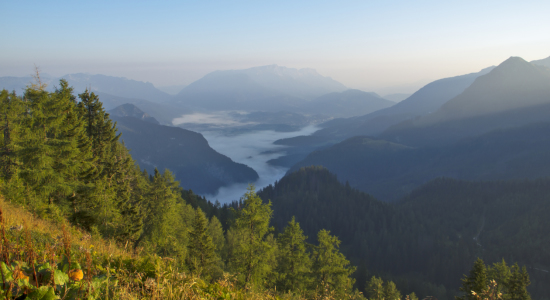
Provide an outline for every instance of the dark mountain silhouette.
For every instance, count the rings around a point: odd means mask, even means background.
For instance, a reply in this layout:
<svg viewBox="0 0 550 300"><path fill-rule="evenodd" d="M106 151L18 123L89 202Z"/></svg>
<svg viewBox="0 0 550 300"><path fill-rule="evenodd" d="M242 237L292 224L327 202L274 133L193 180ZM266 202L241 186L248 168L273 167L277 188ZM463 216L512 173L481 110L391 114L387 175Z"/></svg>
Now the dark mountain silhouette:
<svg viewBox="0 0 550 300"><path fill-rule="evenodd" d="M133 117L144 121L147 122L159 125L160 124L157 120L141 110L136 106L132 104L126 103L108 111L108 112L111 116L124 117Z"/></svg>
<svg viewBox="0 0 550 300"><path fill-rule="evenodd" d="M118 131L122 133L121 138L129 149L132 156L142 168L146 169L151 175L155 168L162 170L166 168L173 172L183 188L192 190L200 194L209 194L214 193L221 187L236 183L247 183L254 182L258 177L256 171L243 164L235 163L229 158L217 152L209 146L207 141L201 134L180 128L153 124L134 117L122 117L111 115L112 119L117 122Z"/></svg>

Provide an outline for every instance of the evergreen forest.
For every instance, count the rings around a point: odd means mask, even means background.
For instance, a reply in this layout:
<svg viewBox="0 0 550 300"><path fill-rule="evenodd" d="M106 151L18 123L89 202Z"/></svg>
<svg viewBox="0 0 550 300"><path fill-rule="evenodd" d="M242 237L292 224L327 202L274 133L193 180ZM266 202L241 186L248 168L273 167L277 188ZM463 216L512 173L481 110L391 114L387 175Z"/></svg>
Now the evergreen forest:
<svg viewBox="0 0 550 300"><path fill-rule="evenodd" d="M0 299L412 299L431 296L440 299L529 299L545 299L550 293L547 267L550 263L548 238L531 238L549 230L547 195L550 189L550 180L486 182L471 182L442 178L429 182L395 203L385 203L338 181L335 175L320 167L302 168L256 193L254 186L249 186L240 201L224 205L212 203L188 190L184 190L169 170L144 171L136 164L97 95L89 91L76 95L66 81L61 80L53 92L47 91L38 78L22 95L4 90L0 93L0 187L3 198L0 219L1 274Z"/></svg>

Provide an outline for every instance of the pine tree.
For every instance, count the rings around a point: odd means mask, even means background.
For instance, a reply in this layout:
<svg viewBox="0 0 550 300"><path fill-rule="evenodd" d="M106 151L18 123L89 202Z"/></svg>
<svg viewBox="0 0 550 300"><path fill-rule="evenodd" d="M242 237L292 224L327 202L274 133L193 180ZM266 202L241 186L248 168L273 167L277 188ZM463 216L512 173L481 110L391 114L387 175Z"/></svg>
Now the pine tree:
<svg viewBox="0 0 550 300"><path fill-rule="evenodd" d="M326 285L330 288L329 292L334 292L337 296L342 297L347 292L351 292L351 290L355 280L350 277L355 270L355 267L351 267L349 262L342 253L339 252L340 240L335 236L331 236L329 231L325 230L320 230L317 237L319 245L315 247L315 250L313 256L313 267L314 283ZM325 289L323 287L323 295Z"/></svg>
<svg viewBox="0 0 550 300"><path fill-rule="evenodd" d="M250 185L242 200L244 200L242 209L238 211L234 226L234 237L235 241L234 245L233 256L230 260L230 264L233 270L239 274L239 281L248 286L260 284L272 268L270 260L274 250L272 245L267 239L268 234L272 229L269 224L272 214L271 203L263 204L261 199L257 196L254 190L254 186Z"/></svg>
<svg viewBox="0 0 550 300"><path fill-rule="evenodd" d="M66 81L60 80L60 87L53 93L49 93L42 89L28 88L25 93L25 98L24 102L25 110L22 120L24 127L23 137L20 142L21 151L19 156L22 163L21 177L29 187L38 197L47 201L50 205L55 203L61 207L67 209L82 185L82 179L91 170L89 145L86 138L82 122L75 110L76 102Z"/></svg>
<svg viewBox="0 0 550 300"><path fill-rule="evenodd" d="M173 175L166 169L163 175L155 168L149 192L145 198L145 217L142 235L136 242L136 246L143 242L146 248L163 256L174 256L182 259L185 258L186 248L186 241L180 237L185 234L187 229L182 218L181 198L179 189L179 182L175 181Z"/></svg>
<svg viewBox="0 0 550 300"><path fill-rule="evenodd" d="M402 296L398 289L393 281L387 281L384 287L384 299L387 300L400 300Z"/></svg>
<svg viewBox="0 0 550 300"><path fill-rule="evenodd" d="M303 233L303 231L293 217L284 230L277 238L278 248L277 258L278 256L277 272L278 276L277 285L278 290L295 292L299 290L304 290L309 284L311 264L311 259L306 247L305 242L307 238Z"/></svg>
<svg viewBox="0 0 550 300"><path fill-rule="evenodd" d="M0 178L2 178L2 193L7 200L24 204L26 200L24 182L19 178L20 162L18 156L20 141L22 137L23 129L21 123L21 119L23 112L23 103L22 99L14 94L4 90L0 94Z"/></svg>
<svg viewBox="0 0 550 300"><path fill-rule="evenodd" d="M20 137L21 126L20 124L20 116L23 112L22 100L14 94L16 93L9 94L7 90L2 90L0 94L0 153L1 157L0 164L2 178L6 181L10 180L15 172L17 167L16 148L16 142Z"/></svg>
<svg viewBox="0 0 550 300"><path fill-rule="evenodd" d="M366 295L369 300L384 300L384 291L383 280L374 276L367 282L366 287Z"/></svg>
<svg viewBox="0 0 550 300"><path fill-rule="evenodd" d="M204 214L200 208L197 208L195 214L192 231L190 232L188 248L188 263L191 271L198 275L204 272L204 273L209 274L214 263L215 263L216 259L215 247L211 237L208 233L208 222Z"/></svg>
<svg viewBox="0 0 550 300"><path fill-rule="evenodd" d="M512 265L511 271L511 275L507 285L507 296L512 300L530 300L531 296L527 290L527 286L530 285L530 281L528 273L525 267L521 268L516 264Z"/></svg>
<svg viewBox="0 0 550 300"><path fill-rule="evenodd" d="M486 267L483 261L479 257L475 262L473 267L470 272L469 276L465 276L462 280L462 286L459 290L465 294L461 297L456 297L457 300L475 300L474 296L472 295L472 291L477 293L481 293L488 285L488 280Z"/></svg>

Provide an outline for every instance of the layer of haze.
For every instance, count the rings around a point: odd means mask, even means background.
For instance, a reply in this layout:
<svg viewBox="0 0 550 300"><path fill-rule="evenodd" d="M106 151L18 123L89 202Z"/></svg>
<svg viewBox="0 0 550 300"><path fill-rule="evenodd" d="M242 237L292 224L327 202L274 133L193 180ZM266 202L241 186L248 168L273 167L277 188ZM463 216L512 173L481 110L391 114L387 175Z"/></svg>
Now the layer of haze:
<svg viewBox="0 0 550 300"><path fill-rule="evenodd" d="M208 132L202 132L211 147L217 151L229 157L236 162L245 164L254 169L259 174L259 179L254 184L257 190L275 182L283 177L289 168L277 167L267 164L268 160L279 157L284 154L276 151L285 147L272 144L279 139L292 137L302 135L308 135L316 131L318 128L314 126L308 126L298 131L292 132L277 132L269 130L249 132L243 134L227 136L219 132L212 131ZM217 200L224 204L239 199L246 191L248 184L244 183L221 188L216 195L206 195L206 198L213 201Z"/></svg>
<svg viewBox="0 0 550 300"><path fill-rule="evenodd" d="M527 60L541 59L549 55L550 1L270 1L93 1L3 1L0 7L4 15L0 20L3 41L0 45L0 76L21 76L31 74L36 63L43 72L57 76L80 72L110 75L151 82L158 86L186 85L212 71L220 69L236 69L273 64L297 68L309 67L350 87L382 93L409 93L431 80L478 71L485 67L497 64L511 56L520 56Z"/></svg>

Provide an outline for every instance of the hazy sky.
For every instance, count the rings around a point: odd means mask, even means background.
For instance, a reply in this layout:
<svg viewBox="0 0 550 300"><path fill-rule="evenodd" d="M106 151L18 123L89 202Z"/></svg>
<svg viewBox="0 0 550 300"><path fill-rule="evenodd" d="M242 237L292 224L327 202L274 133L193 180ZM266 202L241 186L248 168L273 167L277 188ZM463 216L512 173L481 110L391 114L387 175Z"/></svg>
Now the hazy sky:
<svg viewBox="0 0 550 300"><path fill-rule="evenodd" d="M511 56L520 56L528 60L550 57L550 1L302 1L110 1L0 1L0 38L0 76L23 76L31 73L36 63L43 72L57 76L78 72L97 73L151 82L157 86L187 84L216 69L235 69L272 64L297 68L309 67L350 87L381 92L406 92L435 79L469 73L500 62Z"/></svg>

